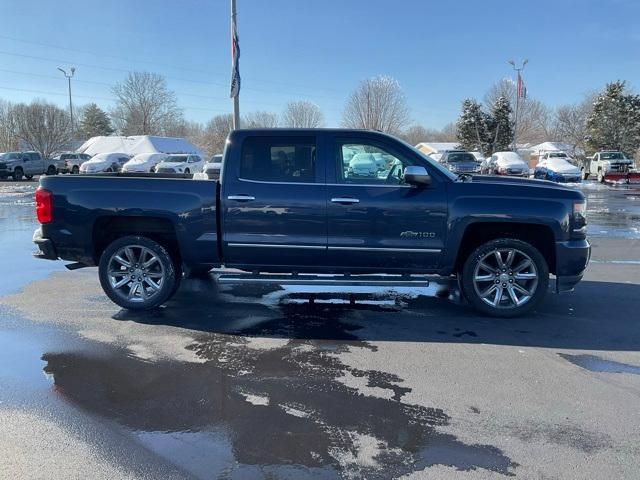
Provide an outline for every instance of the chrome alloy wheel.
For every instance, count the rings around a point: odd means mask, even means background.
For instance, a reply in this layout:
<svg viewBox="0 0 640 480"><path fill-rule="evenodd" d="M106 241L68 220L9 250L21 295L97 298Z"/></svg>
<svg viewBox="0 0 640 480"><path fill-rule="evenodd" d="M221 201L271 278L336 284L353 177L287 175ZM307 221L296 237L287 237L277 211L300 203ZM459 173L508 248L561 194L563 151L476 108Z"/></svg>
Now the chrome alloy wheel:
<svg viewBox="0 0 640 480"><path fill-rule="evenodd" d="M527 303L535 294L538 284L538 272L532 259L522 251L514 248L500 248L487 253L476 264L473 276L473 284L476 292L483 302L492 307L506 309L519 307Z"/></svg>
<svg viewBox="0 0 640 480"><path fill-rule="evenodd" d="M124 299L134 302L144 302L148 301L158 294L165 281L165 270L162 263L153 251L146 247L139 245L127 245L118 250L109 260L107 274L109 283L115 293Z"/></svg>

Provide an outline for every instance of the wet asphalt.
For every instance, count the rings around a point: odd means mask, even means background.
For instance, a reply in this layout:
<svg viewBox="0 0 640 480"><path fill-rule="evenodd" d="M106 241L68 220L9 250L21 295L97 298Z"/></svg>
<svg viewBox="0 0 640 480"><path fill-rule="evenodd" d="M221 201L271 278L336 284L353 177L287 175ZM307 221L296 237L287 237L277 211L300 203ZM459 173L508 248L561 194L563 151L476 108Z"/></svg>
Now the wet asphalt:
<svg viewBox="0 0 640 480"><path fill-rule="evenodd" d="M144 314L121 310L102 295L95 269L66 272L62 263L31 259L34 182L0 182L0 387L0 478L107 478L288 479L325 478L638 478L640 459L640 188L612 188L589 182L580 187L588 197L589 232L595 250L587 276L574 292L557 296L550 292L542 308L523 319L499 320L481 317L455 300L437 298L435 288L362 293L353 305L339 292L319 294L311 305L307 294L292 288L218 285L213 277L185 281L177 294L164 308Z"/></svg>

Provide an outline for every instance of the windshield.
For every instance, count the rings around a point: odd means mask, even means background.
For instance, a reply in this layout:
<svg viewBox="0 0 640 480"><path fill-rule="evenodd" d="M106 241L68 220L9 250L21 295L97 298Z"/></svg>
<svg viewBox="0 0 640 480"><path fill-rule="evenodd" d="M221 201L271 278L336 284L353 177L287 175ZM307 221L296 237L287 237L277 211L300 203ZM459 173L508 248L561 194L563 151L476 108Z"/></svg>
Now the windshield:
<svg viewBox="0 0 640 480"><path fill-rule="evenodd" d="M559 152L555 153L551 153L549 154L549 158L567 158L567 157L566 153L562 152Z"/></svg>
<svg viewBox="0 0 640 480"><path fill-rule="evenodd" d="M446 162L450 163L465 162L476 162L475 156L470 153L464 152L459 153L450 153L446 158Z"/></svg>
<svg viewBox="0 0 640 480"><path fill-rule="evenodd" d="M174 162L179 163L186 162L187 160L187 156L181 155L169 155L165 160L165 162Z"/></svg>
<svg viewBox="0 0 640 480"><path fill-rule="evenodd" d="M625 159L624 155L620 152L609 152L605 153L601 153L599 157L603 160L621 160Z"/></svg>

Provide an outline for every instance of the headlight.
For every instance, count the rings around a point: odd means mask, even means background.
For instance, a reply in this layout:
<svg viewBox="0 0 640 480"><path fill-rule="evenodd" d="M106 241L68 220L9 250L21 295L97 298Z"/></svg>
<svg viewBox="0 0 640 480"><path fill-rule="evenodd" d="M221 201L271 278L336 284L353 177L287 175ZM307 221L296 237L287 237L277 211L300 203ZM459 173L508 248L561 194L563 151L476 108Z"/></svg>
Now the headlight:
<svg viewBox="0 0 640 480"><path fill-rule="evenodd" d="M587 206L586 198L585 200L577 201L573 203L573 209L572 216L571 220L572 236L582 238L586 235L586 230L587 220L586 216Z"/></svg>

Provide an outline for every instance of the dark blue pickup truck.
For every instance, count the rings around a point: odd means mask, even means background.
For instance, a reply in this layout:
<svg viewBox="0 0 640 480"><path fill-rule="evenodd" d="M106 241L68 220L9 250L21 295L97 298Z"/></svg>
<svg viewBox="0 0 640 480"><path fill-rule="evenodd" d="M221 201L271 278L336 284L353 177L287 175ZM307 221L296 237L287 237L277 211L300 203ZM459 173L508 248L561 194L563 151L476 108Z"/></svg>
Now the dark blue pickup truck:
<svg viewBox="0 0 640 480"><path fill-rule="evenodd" d="M581 192L544 181L482 176L456 175L398 139L378 132L335 129L265 129L232 131L227 141L220 181L148 174L106 174L69 177L43 177L36 193L36 210L41 226L33 236L41 258L70 260L75 267L98 265L100 280L107 295L117 304L128 309L150 309L169 300L184 273L223 267L250 272L254 276L311 274L404 276L421 275L457 276L463 294L473 307L486 314L507 317L523 314L538 305L549 288L549 274L556 275L556 291L571 290L580 280L589 260L590 246L586 238L585 199Z"/></svg>

